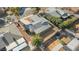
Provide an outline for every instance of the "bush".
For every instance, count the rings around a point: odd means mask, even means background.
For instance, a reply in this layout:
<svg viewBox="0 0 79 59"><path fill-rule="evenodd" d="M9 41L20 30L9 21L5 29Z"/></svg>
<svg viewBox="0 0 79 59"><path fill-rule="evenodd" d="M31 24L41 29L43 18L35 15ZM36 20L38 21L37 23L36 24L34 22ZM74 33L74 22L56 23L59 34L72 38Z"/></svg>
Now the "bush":
<svg viewBox="0 0 79 59"><path fill-rule="evenodd" d="M61 20L60 18L55 16L49 16L51 15L44 17L47 19L52 23L57 26L62 22L62 18Z"/></svg>
<svg viewBox="0 0 79 59"><path fill-rule="evenodd" d="M63 20L58 17L53 16L53 18L52 16L50 21L56 25L59 25L62 21Z"/></svg>

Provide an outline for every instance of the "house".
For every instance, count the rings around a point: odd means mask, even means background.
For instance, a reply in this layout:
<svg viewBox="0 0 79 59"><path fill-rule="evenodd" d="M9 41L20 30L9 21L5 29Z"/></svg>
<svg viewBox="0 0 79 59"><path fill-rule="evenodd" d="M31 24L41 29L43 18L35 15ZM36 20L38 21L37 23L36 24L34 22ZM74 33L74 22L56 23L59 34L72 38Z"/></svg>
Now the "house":
<svg viewBox="0 0 79 59"><path fill-rule="evenodd" d="M5 11L6 11L6 8L0 7L0 18L5 17L7 15Z"/></svg>
<svg viewBox="0 0 79 59"><path fill-rule="evenodd" d="M22 16L26 8L27 7L20 7L19 10L20 10L19 15Z"/></svg>
<svg viewBox="0 0 79 59"><path fill-rule="evenodd" d="M5 17L5 21L6 23L15 22L17 21L17 17L14 15L9 15Z"/></svg>
<svg viewBox="0 0 79 59"><path fill-rule="evenodd" d="M21 19L20 20L20 21L23 25L25 28L25 30L28 30L33 33L38 34L50 28L51 27L46 19L37 15L31 15L26 17L25 17Z"/></svg>
<svg viewBox="0 0 79 59"><path fill-rule="evenodd" d="M5 43L3 42L2 37L3 36L1 32L0 34L0 51L6 51Z"/></svg>
<svg viewBox="0 0 79 59"><path fill-rule="evenodd" d="M63 9L70 12L70 13L74 14L78 14L79 12L79 7L64 7Z"/></svg>
<svg viewBox="0 0 79 59"><path fill-rule="evenodd" d="M64 19L68 18L70 15L71 14L69 14L64 11L60 9L56 9L56 12Z"/></svg>
<svg viewBox="0 0 79 59"><path fill-rule="evenodd" d="M65 19L69 17L71 15L62 10L58 8L52 8L54 7L50 8L47 8L46 14L47 13L52 16L59 17L63 17L61 18Z"/></svg>
<svg viewBox="0 0 79 59"><path fill-rule="evenodd" d="M33 14L36 10L35 8L31 9L33 8L25 8L25 9L22 16L23 17Z"/></svg>
<svg viewBox="0 0 79 59"><path fill-rule="evenodd" d="M58 51L64 46L58 41L60 40L56 40L50 44L47 48L48 48L48 50L54 51Z"/></svg>
<svg viewBox="0 0 79 59"><path fill-rule="evenodd" d="M0 28L4 26L5 24L5 20L2 18L0 18Z"/></svg>
<svg viewBox="0 0 79 59"><path fill-rule="evenodd" d="M52 8L54 7L50 8L47 8L46 14L47 13L52 16L58 17L62 17L57 13L56 8Z"/></svg>
<svg viewBox="0 0 79 59"><path fill-rule="evenodd" d="M74 38L68 45L67 43L67 47L71 49L73 51L74 51L78 50L79 52L79 40L76 38Z"/></svg>
<svg viewBox="0 0 79 59"><path fill-rule="evenodd" d="M0 29L3 33L1 34L2 35L0 41L2 41L3 43L0 43L0 45L2 45L2 48L5 47L7 51L18 51L26 47L27 47L27 44L25 40L20 32L14 23L13 23L5 27ZM5 29L5 30L4 29ZM3 45L2 45L3 44ZM0 47L1 47L1 46Z"/></svg>

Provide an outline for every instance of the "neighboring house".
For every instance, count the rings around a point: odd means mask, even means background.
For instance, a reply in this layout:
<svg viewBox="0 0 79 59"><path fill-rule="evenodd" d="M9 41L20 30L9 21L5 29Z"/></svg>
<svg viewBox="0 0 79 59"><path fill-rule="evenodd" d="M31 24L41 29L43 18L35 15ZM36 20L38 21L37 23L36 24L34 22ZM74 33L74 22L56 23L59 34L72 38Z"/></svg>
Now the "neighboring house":
<svg viewBox="0 0 79 59"><path fill-rule="evenodd" d="M73 31L66 29L64 30L71 35L73 35L75 38L75 33Z"/></svg>
<svg viewBox="0 0 79 59"><path fill-rule="evenodd" d="M79 14L79 7L64 7L63 9L69 12L70 13L75 14Z"/></svg>
<svg viewBox="0 0 79 59"><path fill-rule="evenodd" d="M79 40L76 38L74 38L71 42L67 44L67 47L71 49L73 51L74 51L78 50L79 52Z"/></svg>
<svg viewBox="0 0 79 59"><path fill-rule="evenodd" d="M1 41L5 43L0 43L0 47L1 47L1 45L5 47L7 51L18 51L24 48L27 47L27 44L21 33L20 32L14 23L7 26L6 28L3 28L3 31L5 33L1 34L2 35ZM5 30L7 30L6 32ZM4 29L6 29L4 30ZM3 44L3 45L2 45Z"/></svg>
<svg viewBox="0 0 79 59"><path fill-rule="evenodd" d="M5 11L6 11L6 9L2 7L0 7L0 18L5 17L7 15Z"/></svg>
<svg viewBox="0 0 79 59"><path fill-rule="evenodd" d="M27 7L20 7L19 9L20 13L19 11L20 16L22 16L26 8Z"/></svg>
<svg viewBox="0 0 79 59"><path fill-rule="evenodd" d="M21 16L24 17L30 15L34 13L36 9L28 8L27 7L24 11L23 15Z"/></svg>
<svg viewBox="0 0 79 59"><path fill-rule="evenodd" d="M52 16L61 17L57 12L55 7L54 9L53 7L51 8L47 8L46 14L47 13Z"/></svg>
<svg viewBox="0 0 79 59"><path fill-rule="evenodd" d="M0 18L0 28L4 26L5 24L5 20L2 18Z"/></svg>
<svg viewBox="0 0 79 59"><path fill-rule="evenodd" d="M46 13L50 14L52 16L58 17L62 17L64 19L69 17L71 15L62 10L57 8L47 8L47 9Z"/></svg>
<svg viewBox="0 0 79 59"><path fill-rule="evenodd" d="M17 21L17 17L13 14L14 15L9 15L5 17L5 20L7 23L12 22L16 22Z"/></svg>
<svg viewBox="0 0 79 59"><path fill-rule="evenodd" d="M24 25L25 29L30 31L31 32L35 32L33 33L38 34L50 28L51 27L46 19L42 17L40 17L36 15L32 15L25 17L22 19L20 19L20 22Z"/></svg>
<svg viewBox="0 0 79 59"><path fill-rule="evenodd" d="M6 51L6 47L4 46L6 46L2 39L3 35L4 34L0 33L0 51Z"/></svg>
<svg viewBox="0 0 79 59"><path fill-rule="evenodd" d="M79 33L66 29L64 30L71 35L72 35L77 38L79 39Z"/></svg>
<svg viewBox="0 0 79 59"><path fill-rule="evenodd" d="M64 19L68 18L70 15L71 14L69 14L64 11L60 9L56 9L56 12Z"/></svg>

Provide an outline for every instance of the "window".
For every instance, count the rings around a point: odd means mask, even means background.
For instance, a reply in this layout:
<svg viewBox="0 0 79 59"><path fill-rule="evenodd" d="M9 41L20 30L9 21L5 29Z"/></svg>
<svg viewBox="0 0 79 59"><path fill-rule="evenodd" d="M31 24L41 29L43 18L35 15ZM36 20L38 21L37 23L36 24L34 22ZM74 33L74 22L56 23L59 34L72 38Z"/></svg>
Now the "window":
<svg viewBox="0 0 79 59"><path fill-rule="evenodd" d="M10 45L9 44L5 37L2 37L2 39L6 45Z"/></svg>

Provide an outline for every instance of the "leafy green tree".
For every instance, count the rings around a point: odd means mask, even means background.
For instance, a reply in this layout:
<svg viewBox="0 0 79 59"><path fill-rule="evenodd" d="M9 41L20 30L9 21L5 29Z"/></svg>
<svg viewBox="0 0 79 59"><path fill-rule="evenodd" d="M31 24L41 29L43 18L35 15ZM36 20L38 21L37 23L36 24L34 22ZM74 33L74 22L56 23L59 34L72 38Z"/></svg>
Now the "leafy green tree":
<svg viewBox="0 0 79 59"><path fill-rule="evenodd" d="M58 17L53 16L53 18L52 16L50 21L56 25L60 24L62 21L63 20Z"/></svg>
<svg viewBox="0 0 79 59"><path fill-rule="evenodd" d="M41 41L42 41L41 37L37 34L38 35L34 35L32 40L32 44L37 47L39 47L41 45Z"/></svg>

